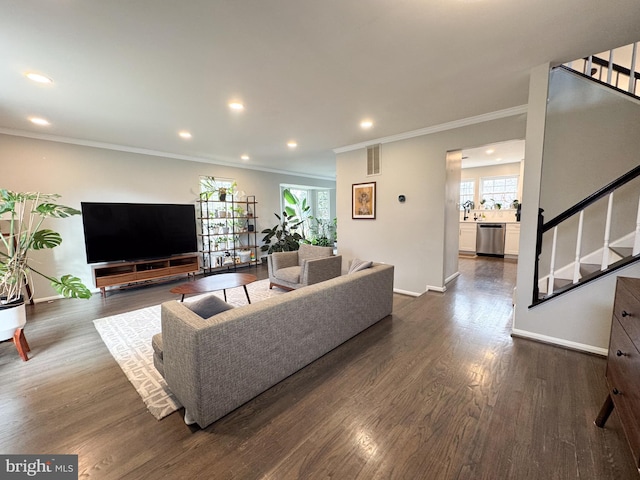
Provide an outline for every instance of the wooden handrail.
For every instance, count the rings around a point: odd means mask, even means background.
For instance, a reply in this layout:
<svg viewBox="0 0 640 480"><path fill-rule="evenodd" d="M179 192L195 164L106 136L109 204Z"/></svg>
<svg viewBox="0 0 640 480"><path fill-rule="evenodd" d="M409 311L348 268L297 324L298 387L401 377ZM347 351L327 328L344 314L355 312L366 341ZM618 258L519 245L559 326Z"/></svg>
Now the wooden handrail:
<svg viewBox="0 0 640 480"><path fill-rule="evenodd" d="M603 197L625 184L639 176L640 176L640 165L639 165L618 178L595 192L542 225L542 233L546 232L552 228L553 228Z"/></svg>
<svg viewBox="0 0 640 480"><path fill-rule="evenodd" d="M616 72L621 73L631 78L631 71L630 69L615 63L612 63L611 66L612 70ZM603 67L609 67L609 63L608 61L592 55L591 59L593 63ZM634 72L634 79L640 79L640 72ZM584 60L587 61L589 57L585 57Z"/></svg>

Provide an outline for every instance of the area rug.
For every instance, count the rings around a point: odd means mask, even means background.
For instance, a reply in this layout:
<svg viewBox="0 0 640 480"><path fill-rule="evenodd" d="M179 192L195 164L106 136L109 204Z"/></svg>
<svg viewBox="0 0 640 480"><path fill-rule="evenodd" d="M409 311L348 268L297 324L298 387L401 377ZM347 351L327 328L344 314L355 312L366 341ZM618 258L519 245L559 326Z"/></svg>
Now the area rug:
<svg viewBox="0 0 640 480"><path fill-rule="evenodd" d="M94 324L102 339L112 355L143 400L150 413L158 420L179 409L181 405L169 389L164 379L155 368L153 364L153 350L151 344L152 336L161 331L160 304L138 310L94 320ZM276 288L271 291L268 287L270 280L266 279L249 284L247 287L251 301L254 303L285 292ZM227 302L237 307L248 304L243 288L238 287L227 290ZM223 291L209 293L204 295L216 295L223 299ZM185 303L203 296L186 298Z"/></svg>

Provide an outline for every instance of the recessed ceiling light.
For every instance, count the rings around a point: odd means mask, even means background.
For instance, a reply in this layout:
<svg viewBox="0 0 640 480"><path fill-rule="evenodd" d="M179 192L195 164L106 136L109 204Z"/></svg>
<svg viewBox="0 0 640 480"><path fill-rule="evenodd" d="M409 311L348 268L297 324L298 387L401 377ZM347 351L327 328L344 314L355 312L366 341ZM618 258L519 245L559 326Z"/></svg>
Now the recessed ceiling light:
<svg viewBox="0 0 640 480"><path fill-rule="evenodd" d="M30 117L29 120L33 123L40 126L46 126L50 125L50 122L43 118L39 117Z"/></svg>
<svg viewBox="0 0 640 480"><path fill-rule="evenodd" d="M297 142L295 141L290 141L286 143L289 148L296 148L297 146Z"/></svg>
<svg viewBox="0 0 640 480"><path fill-rule="evenodd" d="M361 128L366 129L368 129L372 127L373 126L373 122L369 120L365 120L360 123Z"/></svg>
<svg viewBox="0 0 640 480"><path fill-rule="evenodd" d="M31 80L36 82L45 84L49 84L54 83L52 79L41 74L36 73L32 72L29 72L24 75Z"/></svg>
<svg viewBox="0 0 640 480"><path fill-rule="evenodd" d="M239 102L234 101L229 103L229 108L235 111L241 111L245 108L243 104Z"/></svg>
<svg viewBox="0 0 640 480"><path fill-rule="evenodd" d="M192 138L192 134L190 132L186 131L180 131L178 134L181 138L186 139L190 139Z"/></svg>
<svg viewBox="0 0 640 480"><path fill-rule="evenodd" d="M249 160L250 159L249 155L244 154L244 155L241 156L241 159L245 161Z"/></svg>
<svg viewBox="0 0 640 480"><path fill-rule="evenodd" d="M487 149L485 153L489 155L494 153L496 151L493 149Z"/></svg>

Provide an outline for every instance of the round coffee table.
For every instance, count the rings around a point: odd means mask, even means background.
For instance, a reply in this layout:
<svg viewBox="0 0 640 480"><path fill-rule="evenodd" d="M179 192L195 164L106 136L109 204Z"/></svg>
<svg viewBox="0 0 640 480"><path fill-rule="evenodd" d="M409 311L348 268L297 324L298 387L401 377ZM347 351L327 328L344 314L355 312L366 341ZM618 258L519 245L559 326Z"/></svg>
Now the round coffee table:
<svg viewBox="0 0 640 480"><path fill-rule="evenodd" d="M171 289L170 292L182 295L181 301L184 301L185 295L192 294L198 294L222 290L224 294L224 300L227 301L226 293L226 289L243 286L248 302L251 303L246 286L247 285L257 280L256 276L252 274L240 273L226 273L224 274L218 274L205 277L179 285Z"/></svg>

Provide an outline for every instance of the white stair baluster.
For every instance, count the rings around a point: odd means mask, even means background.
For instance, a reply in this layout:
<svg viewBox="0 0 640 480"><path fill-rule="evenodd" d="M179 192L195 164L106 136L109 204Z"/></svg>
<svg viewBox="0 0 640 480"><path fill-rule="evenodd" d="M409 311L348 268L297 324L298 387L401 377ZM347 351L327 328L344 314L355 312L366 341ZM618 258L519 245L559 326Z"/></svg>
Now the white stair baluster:
<svg viewBox="0 0 640 480"><path fill-rule="evenodd" d="M633 249L632 253L634 256L640 254L640 199L639 199L637 216L637 220L635 232L635 236Z"/></svg>
<svg viewBox="0 0 640 480"><path fill-rule="evenodd" d="M552 295L554 290L555 272L555 264L556 248L558 227L556 226L553 231L552 249L551 254L550 267L550 271L548 280L547 295Z"/></svg>
<svg viewBox="0 0 640 480"><path fill-rule="evenodd" d="M628 92L635 95L635 87L636 83L635 78L636 65L637 51L638 42L632 44L632 56L630 69L629 84Z"/></svg>
<svg viewBox="0 0 640 480"><path fill-rule="evenodd" d="M583 229L584 211L585 210L581 210L579 216L578 233L577 231L576 247L574 265L573 283L575 284L579 282L581 276L580 273L580 267L581 249Z"/></svg>
<svg viewBox="0 0 640 480"><path fill-rule="evenodd" d="M607 76L607 84L612 85L612 79L613 63L614 51L612 48L609 53L609 58Z"/></svg>
<svg viewBox="0 0 640 480"><path fill-rule="evenodd" d="M603 254L602 258L601 269L603 271L607 269L609 265L610 252L609 251L610 241L611 219L612 215L613 195L613 191L609 195L607 211L606 222L604 236Z"/></svg>

